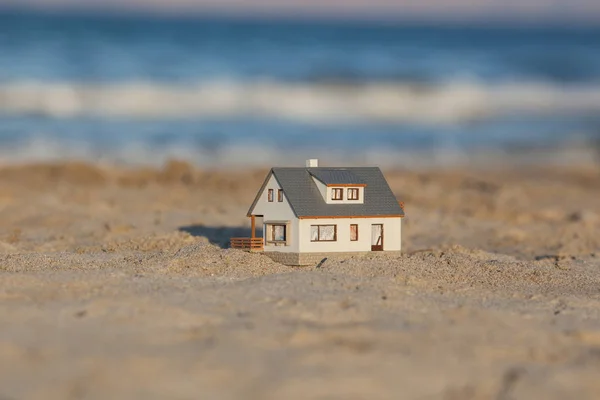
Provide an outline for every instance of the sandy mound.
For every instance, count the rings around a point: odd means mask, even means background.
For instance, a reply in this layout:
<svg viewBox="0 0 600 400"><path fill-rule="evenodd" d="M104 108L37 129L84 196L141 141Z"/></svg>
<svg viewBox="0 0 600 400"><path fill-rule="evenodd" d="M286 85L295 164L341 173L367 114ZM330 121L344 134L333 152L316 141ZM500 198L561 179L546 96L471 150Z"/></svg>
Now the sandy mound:
<svg viewBox="0 0 600 400"><path fill-rule="evenodd" d="M403 227L404 255L373 254L342 259L331 257L322 265L297 268L280 265L265 256L227 249L228 238L250 235L246 211L267 171L201 171L185 163L173 162L161 169L128 169L78 163L0 168L0 361L0 398L14 399L199 398L249 399L366 398L506 399L510 398L595 399L600 391L599 369L600 327L600 170L586 169L387 171L389 182L408 210Z"/></svg>

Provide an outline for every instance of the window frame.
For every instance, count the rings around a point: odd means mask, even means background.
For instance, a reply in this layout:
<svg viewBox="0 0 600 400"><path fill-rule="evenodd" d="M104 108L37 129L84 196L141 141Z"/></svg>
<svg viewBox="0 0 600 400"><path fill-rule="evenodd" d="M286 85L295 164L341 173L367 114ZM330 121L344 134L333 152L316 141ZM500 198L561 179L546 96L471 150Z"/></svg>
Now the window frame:
<svg viewBox="0 0 600 400"><path fill-rule="evenodd" d="M359 239L359 233L358 224L350 224L350 241L353 242L358 241ZM356 235L354 239L352 237L352 228L355 227L355 229Z"/></svg>
<svg viewBox="0 0 600 400"><path fill-rule="evenodd" d="M273 202L274 200L274 190L272 189L268 189L268 194L267 198L268 202Z"/></svg>
<svg viewBox="0 0 600 400"><path fill-rule="evenodd" d="M267 224L268 228L268 235L267 233L268 238L266 241L267 244L271 243L276 244L280 244L282 243L287 244L288 235L287 228L287 224L280 223L278 224ZM283 227L283 230L284 236L283 240L275 240L275 229L273 229L277 226L279 226Z"/></svg>
<svg viewBox="0 0 600 400"><path fill-rule="evenodd" d="M344 199L344 192L343 188L332 188L331 195L331 200L334 201L343 201ZM339 197L336 197L336 193L337 195L339 192Z"/></svg>
<svg viewBox="0 0 600 400"><path fill-rule="evenodd" d="M282 189L278 189L277 196L277 201L279 202L283 202L283 191Z"/></svg>
<svg viewBox="0 0 600 400"><path fill-rule="evenodd" d="M311 242L337 242L337 225L333 224L325 224L323 225L311 225L311 232L310 230L311 235L310 240L311 238ZM334 229L334 236L332 240L324 240L320 239L321 235L321 228L324 227L333 227ZM317 227L317 240L313 240L312 237L312 229L313 227Z"/></svg>
<svg viewBox="0 0 600 400"><path fill-rule="evenodd" d="M360 200L360 190L357 188L348 188L347 193L347 199L350 200L356 201ZM355 196L351 195L351 193L355 194Z"/></svg>

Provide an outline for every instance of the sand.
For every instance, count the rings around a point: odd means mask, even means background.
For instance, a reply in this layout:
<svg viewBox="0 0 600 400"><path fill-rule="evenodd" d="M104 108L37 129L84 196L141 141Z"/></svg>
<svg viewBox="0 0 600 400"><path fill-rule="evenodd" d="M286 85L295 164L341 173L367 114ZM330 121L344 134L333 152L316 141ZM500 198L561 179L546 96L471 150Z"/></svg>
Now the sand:
<svg viewBox="0 0 600 400"><path fill-rule="evenodd" d="M161 170L74 164L7 166L0 169L0 399L399 399L592 399L600 397L600 170L595 167L539 167L385 172L395 193L406 203L403 256L378 255L326 261L321 267L285 267L263 256L225 248L229 237L249 234L249 221L244 215L267 171L200 171L184 163L174 161Z"/></svg>

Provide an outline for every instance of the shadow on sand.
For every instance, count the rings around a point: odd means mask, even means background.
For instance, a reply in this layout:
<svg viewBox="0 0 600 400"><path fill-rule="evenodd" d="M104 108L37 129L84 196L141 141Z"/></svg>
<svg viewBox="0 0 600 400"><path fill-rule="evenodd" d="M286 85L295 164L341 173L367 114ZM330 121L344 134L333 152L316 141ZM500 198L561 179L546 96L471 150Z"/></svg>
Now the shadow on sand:
<svg viewBox="0 0 600 400"><path fill-rule="evenodd" d="M251 229L248 227L233 227L194 225L189 226L178 227L178 231L186 232L193 236L202 237L206 237L209 241L211 243L224 249L230 247L230 239L233 237L251 237ZM262 234L258 228L256 233L257 237L262 237Z"/></svg>

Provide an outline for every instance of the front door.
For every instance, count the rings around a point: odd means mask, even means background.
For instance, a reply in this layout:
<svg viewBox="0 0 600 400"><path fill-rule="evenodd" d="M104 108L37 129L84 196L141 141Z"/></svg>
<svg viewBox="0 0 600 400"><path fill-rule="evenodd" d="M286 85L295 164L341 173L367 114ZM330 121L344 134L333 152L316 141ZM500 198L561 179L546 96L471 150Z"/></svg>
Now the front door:
<svg viewBox="0 0 600 400"><path fill-rule="evenodd" d="M383 238L384 240L383 224L373 224L372 227L372 240L371 251L383 251Z"/></svg>

